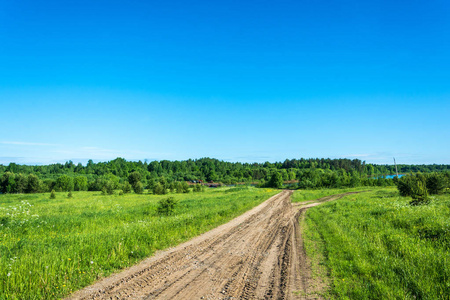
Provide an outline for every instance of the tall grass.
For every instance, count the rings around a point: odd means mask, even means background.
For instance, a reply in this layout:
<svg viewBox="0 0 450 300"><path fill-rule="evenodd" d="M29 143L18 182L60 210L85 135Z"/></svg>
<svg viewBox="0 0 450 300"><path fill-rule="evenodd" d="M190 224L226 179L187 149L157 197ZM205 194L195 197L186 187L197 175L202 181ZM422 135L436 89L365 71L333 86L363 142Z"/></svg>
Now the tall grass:
<svg viewBox="0 0 450 300"><path fill-rule="evenodd" d="M428 206L409 206L410 198L400 197L394 187L370 192L353 195L312 208L307 211L305 237L307 245L317 243L325 246L312 248L306 251L316 251L320 248L324 258L323 263L327 266L331 279L331 294L338 299L449 299L450 295L450 195L435 196Z"/></svg>
<svg viewBox="0 0 450 300"><path fill-rule="evenodd" d="M177 194L169 195L179 202L173 215L161 216L157 214L157 202L167 196L129 194L122 196L117 195L105 196L98 192L73 192L73 198L68 198L66 193L56 193L56 199L49 199L49 194L13 195L0 195L0 299L53 299L62 297L120 269L134 264L158 250L173 246L226 222L277 193L277 190L248 188L238 190L210 189L203 193Z"/></svg>

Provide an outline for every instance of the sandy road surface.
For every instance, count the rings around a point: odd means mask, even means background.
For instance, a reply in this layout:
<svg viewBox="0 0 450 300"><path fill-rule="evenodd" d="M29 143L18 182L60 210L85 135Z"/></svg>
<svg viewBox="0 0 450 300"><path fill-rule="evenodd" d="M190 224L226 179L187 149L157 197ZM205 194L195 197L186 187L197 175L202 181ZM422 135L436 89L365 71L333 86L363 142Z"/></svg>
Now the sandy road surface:
<svg viewBox="0 0 450 300"><path fill-rule="evenodd" d="M251 210L229 222L174 248L160 252L137 265L77 292L67 299L307 299L308 286L312 284L301 238L301 231L298 225L298 218L305 209L323 202L340 198L346 194L329 196L305 205L292 205L290 201L291 191L283 191Z"/></svg>

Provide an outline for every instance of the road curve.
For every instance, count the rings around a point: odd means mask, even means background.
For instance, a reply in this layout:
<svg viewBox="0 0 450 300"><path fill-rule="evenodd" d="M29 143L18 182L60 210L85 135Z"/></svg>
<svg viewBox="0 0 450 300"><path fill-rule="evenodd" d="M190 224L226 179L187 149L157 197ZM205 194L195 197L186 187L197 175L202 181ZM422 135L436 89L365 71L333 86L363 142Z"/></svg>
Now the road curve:
<svg viewBox="0 0 450 300"><path fill-rule="evenodd" d="M306 299L310 277L297 218L306 208L344 196L345 194L330 196L304 206L292 205L289 198L292 192L286 190L272 197L258 206L229 222L174 248L159 252L154 256L120 273L115 274L71 295L68 299L231 299Z"/></svg>

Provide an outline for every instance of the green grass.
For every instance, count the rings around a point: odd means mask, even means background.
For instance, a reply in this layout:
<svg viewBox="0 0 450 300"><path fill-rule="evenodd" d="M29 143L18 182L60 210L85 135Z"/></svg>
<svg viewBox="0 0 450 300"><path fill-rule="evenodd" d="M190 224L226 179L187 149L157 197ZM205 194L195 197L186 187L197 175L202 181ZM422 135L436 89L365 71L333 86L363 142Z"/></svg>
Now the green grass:
<svg viewBox="0 0 450 300"><path fill-rule="evenodd" d="M292 202L300 202L311 201L320 198L332 195L344 193L349 192L361 191L365 191L373 189L379 189L379 187L356 187L354 188L344 188L326 189L322 189L300 190L296 190L292 196Z"/></svg>
<svg viewBox="0 0 450 300"><path fill-rule="evenodd" d="M205 193L170 194L179 202L172 216L160 216L156 213L158 200L163 199L170 196L142 195L133 194L105 196L98 192L73 192L73 198L67 198L67 193L57 193L56 199L50 200L48 194L16 195L0 195L0 255L0 299L53 299L62 297L120 269L130 266L151 255L157 250L171 247L209 230L237 216L267 199L279 191L268 189L244 188L234 189L220 188L222 189L208 189Z"/></svg>
<svg viewBox="0 0 450 300"><path fill-rule="evenodd" d="M336 299L449 299L450 295L450 195L442 195L434 197L428 206L409 206L410 198L399 197L396 188L383 188L364 193L347 196L339 200L323 204L308 210L306 215L305 242L307 254L322 258L321 263L326 266L330 277L330 293Z"/></svg>

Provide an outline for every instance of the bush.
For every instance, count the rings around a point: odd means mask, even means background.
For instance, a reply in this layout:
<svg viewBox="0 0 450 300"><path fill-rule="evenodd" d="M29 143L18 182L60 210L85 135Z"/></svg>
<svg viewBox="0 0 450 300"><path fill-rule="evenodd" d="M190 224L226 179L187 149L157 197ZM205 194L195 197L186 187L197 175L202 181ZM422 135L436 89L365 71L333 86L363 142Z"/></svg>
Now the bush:
<svg viewBox="0 0 450 300"><path fill-rule="evenodd" d="M189 193L189 187L188 183L184 181L183 183L182 181L182 187L183 193Z"/></svg>
<svg viewBox="0 0 450 300"><path fill-rule="evenodd" d="M105 186L107 194L111 195L114 194L114 186L113 182L110 181L109 180Z"/></svg>
<svg viewBox="0 0 450 300"><path fill-rule="evenodd" d="M194 192L203 192L204 190L204 186L198 183L195 185L194 184L193 191Z"/></svg>
<svg viewBox="0 0 450 300"><path fill-rule="evenodd" d="M414 179L413 175L406 175L408 176L404 176L398 180L397 184L397 188L399 192L400 196L406 197L411 195L411 189L414 184Z"/></svg>
<svg viewBox="0 0 450 300"><path fill-rule="evenodd" d="M157 182L153 187L153 194L158 195L166 194L166 191L164 187L161 183Z"/></svg>
<svg viewBox="0 0 450 300"><path fill-rule="evenodd" d="M427 189L425 185L422 181L417 181L416 185L412 187L411 193L411 197L414 199L409 203L412 205L417 205L426 204L429 202L428 197L428 193Z"/></svg>
<svg viewBox="0 0 450 300"><path fill-rule="evenodd" d="M52 190L50 195L50 199L55 199L56 197L56 195L55 190Z"/></svg>
<svg viewBox="0 0 450 300"><path fill-rule="evenodd" d="M72 178L67 175L63 174L65 175L61 175L56 181L56 186L59 190L64 191L72 191L74 188L74 183Z"/></svg>
<svg viewBox="0 0 450 300"><path fill-rule="evenodd" d="M171 182L169 186L170 186L170 192L172 193L176 192L177 184L178 183L174 181L172 182Z"/></svg>
<svg viewBox="0 0 450 300"><path fill-rule="evenodd" d="M125 182L123 185L123 193L130 193L132 189L132 188L129 182Z"/></svg>
<svg viewBox="0 0 450 300"><path fill-rule="evenodd" d="M401 196L411 196L413 200L409 203L412 205L419 205L428 203L428 196L429 192L428 192L426 184L427 180L425 175L419 173L415 175L410 175L404 176L397 181L397 187Z"/></svg>
<svg viewBox="0 0 450 300"><path fill-rule="evenodd" d="M270 179L268 183L268 187L277 188L279 189L282 188L283 184L283 180L281 174L277 172L274 172Z"/></svg>
<svg viewBox="0 0 450 300"><path fill-rule="evenodd" d="M144 185L140 182L137 182L137 183L133 185L133 189L136 194L142 194L144 189L143 186Z"/></svg>
<svg viewBox="0 0 450 300"><path fill-rule="evenodd" d="M168 215L173 214L175 210L175 206L177 205L177 201L172 197L170 197L166 199L161 199L158 203L157 211L159 215Z"/></svg>
<svg viewBox="0 0 450 300"><path fill-rule="evenodd" d="M68 198L72 198L73 196L72 191L69 191L68 195L67 196Z"/></svg>
<svg viewBox="0 0 450 300"><path fill-rule="evenodd" d="M426 187L430 195L437 194L442 194L447 186L446 177L442 174L434 173L432 173L427 175L426 180Z"/></svg>
<svg viewBox="0 0 450 300"><path fill-rule="evenodd" d="M448 185L446 179L445 174L434 173L428 174L424 174L418 173L415 175L408 175L401 178L395 181L397 185L398 190L401 196L410 196L414 199L411 202L412 205L424 204L428 203L428 195L439 194L443 193Z"/></svg>
<svg viewBox="0 0 450 300"><path fill-rule="evenodd" d="M183 193L183 186L181 182L176 182L176 193Z"/></svg>

